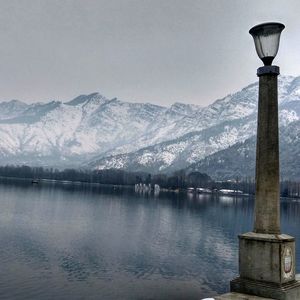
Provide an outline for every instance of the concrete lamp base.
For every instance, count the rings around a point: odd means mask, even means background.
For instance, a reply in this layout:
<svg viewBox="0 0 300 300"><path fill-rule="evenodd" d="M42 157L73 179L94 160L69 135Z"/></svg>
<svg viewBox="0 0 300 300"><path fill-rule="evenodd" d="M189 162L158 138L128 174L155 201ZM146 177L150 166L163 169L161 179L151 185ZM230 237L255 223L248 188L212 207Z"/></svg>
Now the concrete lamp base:
<svg viewBox="0 0 300 300"><path fill-rule="evenodd" d="M252 295L256 295L263 298L281 300L300 300L300 282L296 281L292 283L279 286L277 285L273 285L269 283L255 282L255 281L238 278L231 282L231 290L237 292L237 291Z"/></svg>
<svg viewBox="0 0 300 300"><path fill-rule="evenodd" d="M264 298L247 294L236 293L234 292L232 293L228 293L223 295L217 296L214 298L211 299L218 300L274 300L270 298ZM203 300L205 300L204 298Z"/></svg>
<svg viewBox="0 0 300 300"><path fill-rule="evenodd" d="M300 300L300 282L295 279L295 241L293 237L283 234L278 235L270 234L264 234L249 232L239 236L239 270L240 276L230 282L231 292L236 292L254 295L262 297L283 300Z"/></svg>

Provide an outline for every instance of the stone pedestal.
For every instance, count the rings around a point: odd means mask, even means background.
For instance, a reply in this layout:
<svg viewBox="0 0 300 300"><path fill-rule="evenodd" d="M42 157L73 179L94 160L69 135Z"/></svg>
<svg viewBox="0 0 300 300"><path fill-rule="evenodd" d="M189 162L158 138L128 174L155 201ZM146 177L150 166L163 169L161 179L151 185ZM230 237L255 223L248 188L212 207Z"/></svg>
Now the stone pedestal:
<svg viewBox="0 0 300 300"><path fill-rule="evenodd" d="M262 297L283 300L300 300L300 282L295 279L295 241L293 237L283 234L278 235L249 232L239 236L239 269L240 277L232 280L230 284L232 292L237 292L255 295Z"/></svg>
<svg viewBox="0 0 300 300"><path fill-rule="evenodd" d="M236 293L232 292L234 293L228 293L223 295L217 296L214 298L211 299L218 300L274 300L270 298L264 298L256 296L246 294Z"/></svg>

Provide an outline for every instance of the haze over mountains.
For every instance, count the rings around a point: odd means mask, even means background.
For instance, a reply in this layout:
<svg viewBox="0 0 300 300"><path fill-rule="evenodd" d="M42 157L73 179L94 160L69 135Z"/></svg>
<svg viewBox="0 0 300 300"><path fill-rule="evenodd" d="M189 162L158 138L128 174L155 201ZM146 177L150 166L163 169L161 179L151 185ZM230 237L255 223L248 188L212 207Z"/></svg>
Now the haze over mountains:
<svg viewBox="0 0 300 300"><path fill-rule="evenodd" d="M17 100L0 103L0 164L27 164L32 166L71 167L84 167L101 169L114 168L152 172L168 172L183 168L205 172L216 178L231 178L235 176L253 176L254 166L258 83L254 83L235 93L217 101L206 107L176 103L169 107L150 104L124 102L117 99L108 99L97 93L82 95L66 103L54 101L47 103L26 104ZM282 170L284 176L300 177L300 172L295 163L300 156L300 77L283 76L279 77L279 99L281 136Z"/></svg>

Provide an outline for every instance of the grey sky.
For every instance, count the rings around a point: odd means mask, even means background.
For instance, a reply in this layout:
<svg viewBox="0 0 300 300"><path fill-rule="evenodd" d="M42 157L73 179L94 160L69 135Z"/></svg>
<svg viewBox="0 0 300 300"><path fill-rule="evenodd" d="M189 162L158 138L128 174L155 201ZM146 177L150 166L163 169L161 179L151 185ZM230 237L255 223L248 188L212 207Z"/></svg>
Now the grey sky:
<svg viewBox="0 0 300 300"><path fill-rule="evenodd" d="M274 63L280 65L282 74L300 75L300 0L293 0L160 0L4 0L0 0L0 100L20 99L26 102L56 100L68 100L80 94L98 91L109 98L116 97L123 100L137 102L149 102L166 105L177 101L205 105L256 80L256 68L262 65L256 55L252 38L248 33L249 28L258 23L269 21L283 22L287 27L282 34L281 44L278 55Z"/></svg>

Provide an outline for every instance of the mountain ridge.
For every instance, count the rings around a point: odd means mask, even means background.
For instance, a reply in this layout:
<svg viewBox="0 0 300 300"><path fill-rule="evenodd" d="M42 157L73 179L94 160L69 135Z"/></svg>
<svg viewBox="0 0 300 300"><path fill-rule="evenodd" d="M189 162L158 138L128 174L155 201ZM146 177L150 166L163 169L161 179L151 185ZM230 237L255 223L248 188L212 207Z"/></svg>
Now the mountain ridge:
<svg viewBox="0 0 300 300"><path fill-rule="evenodd" d="M17 100L0 103L0 164L27 164L33 166L42 166L86 168L86 167L98 169L109 168L125 168L135 170L158 172L170 172L179 168L185 168L200 161L213 154L231 147L237 143L242 143L255 135L257 104L258 83L255 82L234 93L228 95L205 107L199 105L176 102L168 107L147 103L135 103L122 101L116 98L109 99L98 93L93 93L86 95L80 95L69 101L53 101L46 103L39 103L27 104ZM279 77L279 92L280 122L282 127L287 127L291 123L300 119L300 77L283 76Z"/></svg>

